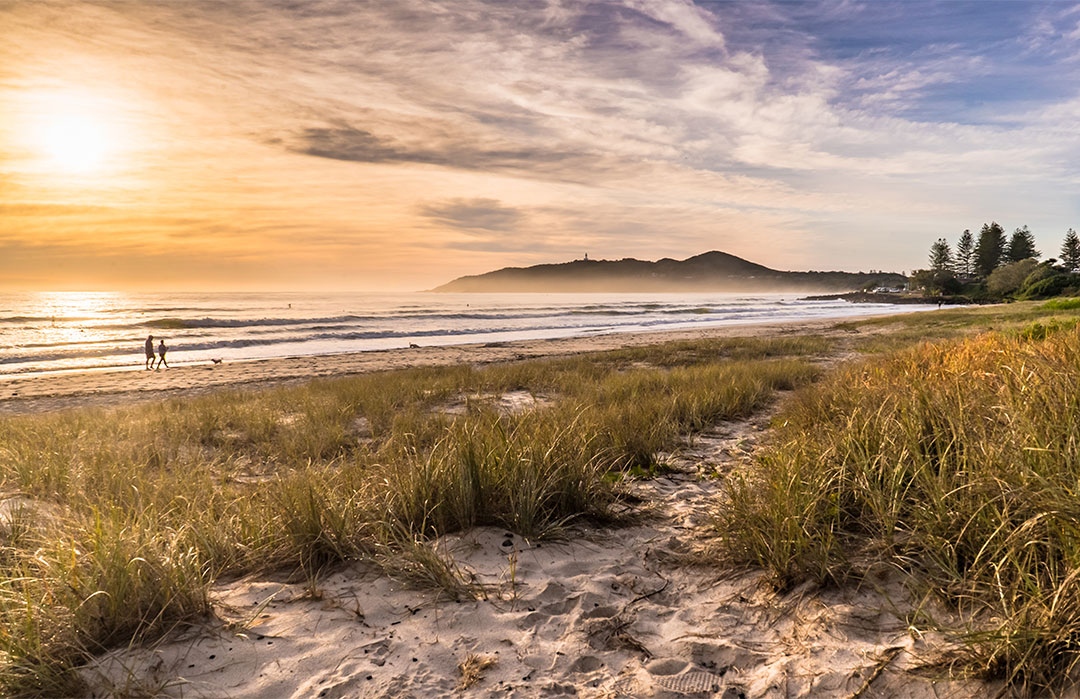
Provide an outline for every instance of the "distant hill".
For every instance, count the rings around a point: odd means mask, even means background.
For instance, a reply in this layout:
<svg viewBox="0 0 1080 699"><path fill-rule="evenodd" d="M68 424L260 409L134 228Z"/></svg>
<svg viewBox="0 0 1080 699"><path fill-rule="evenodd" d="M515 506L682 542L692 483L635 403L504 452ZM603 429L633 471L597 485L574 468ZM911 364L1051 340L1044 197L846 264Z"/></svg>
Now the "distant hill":
<svg viewBox="0 0 1080 699"><path fill-rule="evenodd" d="M653 262L628 258L620 260L576 260L571 262L502 269L478 275L461 277L434 289L438 292L570 292L759 291L851 291L873 286L896 287L906 284L906 277L896 273L794 272L775 270L723 252L712 251L680 261L668 258Z"/></svg>

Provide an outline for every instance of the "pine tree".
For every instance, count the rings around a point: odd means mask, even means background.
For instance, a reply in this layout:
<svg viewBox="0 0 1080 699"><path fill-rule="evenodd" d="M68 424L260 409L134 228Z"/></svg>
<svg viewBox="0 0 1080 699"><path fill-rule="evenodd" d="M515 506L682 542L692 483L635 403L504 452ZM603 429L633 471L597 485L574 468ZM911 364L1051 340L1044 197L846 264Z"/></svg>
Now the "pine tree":
<svg viewBox="0 0 1080 699"><path fill-rule="evenodd" d="M1071 272L1080 272L1080 238L1072 228L1068 228L1061 250L1061 260L1064 267Z"/></svg>
<svg viewBox="0 0 1080 699"><path fill-rule="evenodd" d="M953 257L948 243L945 238L939 238L936 242L932 244L929 257L931 269L937 271L949 271L952 269Z"/></svg>
<svg viewBox="0 0 1080 699"><path fill-rule="evenodd" d="M1001 263L1006 244L1005 232L998 223L993 222L982 226L975 249L975 272L981 277L986 277Z"/></svg>
<svg viewBox="0 0 1080 699"><path fill-rule="evenodd" d="M956 247L955 262L956 270L958 274L964 277L968 277L972 276L975 251L975 244L970 229L965 229L961 235Z"/></svg>
<svg viewBox="0 0 1080 699"><path fill-rule="evenodd" d="M1006 259L1010 262L1018 262L1026 259L1033 258L1037 259L1041 254L1035 247L1035 242L1032 234L1026 225L1021 228L1016 228L1008 243L1005 254Z"/></svg>

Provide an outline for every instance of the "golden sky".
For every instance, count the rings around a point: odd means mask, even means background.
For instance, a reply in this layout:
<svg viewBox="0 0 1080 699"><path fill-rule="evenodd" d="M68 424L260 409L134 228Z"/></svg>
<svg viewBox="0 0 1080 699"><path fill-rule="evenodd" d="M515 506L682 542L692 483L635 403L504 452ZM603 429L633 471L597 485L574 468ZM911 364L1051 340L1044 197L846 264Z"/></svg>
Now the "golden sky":
<svg viewBox="0 0 1080 699"><path fill-rule="evenodd" d="M719 3L666 0L487 2L480 0L310 0L0 2L0 289L418 289L497 267L589 257L682 258L715 248L784 269L911 269L924 264L928 243L995 218L1010 228L1029 223L1050 255L1076 212L1076 87L1067 79L1039 82L1050 66L1071 66L1077 53L1066 32L1079 16L1070 4L999 20L1011 28L999 38L992 23L967 22L965 38L933 35L942 18L902 33L877 35L865 28L897 25L881 9L855 3ZM968 12L960 2L926 4L937 12Z"/></svg>

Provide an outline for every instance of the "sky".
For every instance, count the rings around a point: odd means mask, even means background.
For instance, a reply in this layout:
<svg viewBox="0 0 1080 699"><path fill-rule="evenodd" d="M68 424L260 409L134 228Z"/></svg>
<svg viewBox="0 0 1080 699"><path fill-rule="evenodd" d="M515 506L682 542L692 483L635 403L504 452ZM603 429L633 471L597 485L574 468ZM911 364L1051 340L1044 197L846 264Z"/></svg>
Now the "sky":
<svg viewBox="0 0 1080 699"><path fill-rule="evenodd" d="M572 0L290 0L46 2L0 0L0 289L225 290L404 290L429 288L465 273L579 258L678 258L718 249L779 269L910 271L925 266L930 243L996 219L1008 230L1028 224L1045 256L1056 255L1066 228L1080 225L1080 3L1009 1Z"/></svg>

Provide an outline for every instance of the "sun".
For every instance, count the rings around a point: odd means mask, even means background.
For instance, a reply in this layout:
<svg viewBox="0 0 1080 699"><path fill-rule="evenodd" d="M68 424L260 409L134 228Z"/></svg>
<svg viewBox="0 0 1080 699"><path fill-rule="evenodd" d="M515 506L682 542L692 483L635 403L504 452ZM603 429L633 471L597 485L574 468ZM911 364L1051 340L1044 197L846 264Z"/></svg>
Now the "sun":
<svg viewBox="0 0 1080 699"><path fill-rule="evenodd" d="M132 140L138 132L136 123L131 117L132 103L121 93L110 90L91 91L77 88L61 88L27 90L16 95L10 115L0 114L0 126L10 123L9 132L14 136L14 149L27 171L55 182L83 185L94 184L103 175L113 176L123 171L123 161L130 154Z"/></svg>
<svg viewBox="0 0 1080 699"><path fill-rule="evenodd" d="M108 165L111 148L111 136L107 127L101 121L89 116L73 114L56 114L44 118L39 122L37 132L38 147L42 155L46 157L53 168L59 171L75 174L87 174L100 171Z"/></svg>

